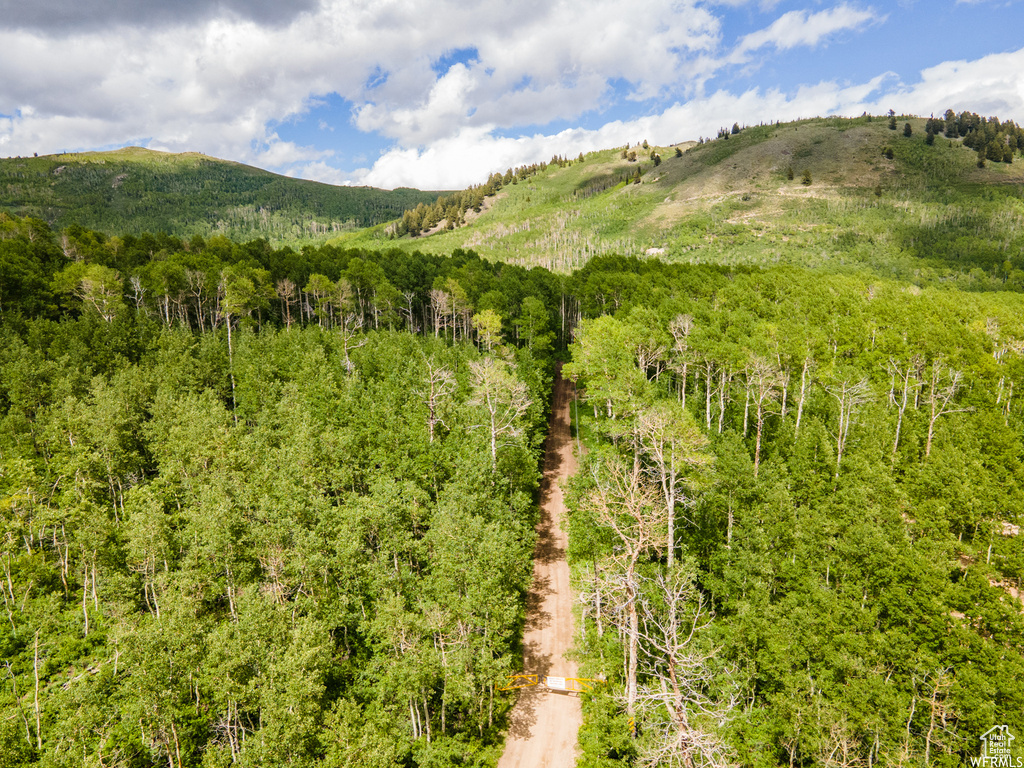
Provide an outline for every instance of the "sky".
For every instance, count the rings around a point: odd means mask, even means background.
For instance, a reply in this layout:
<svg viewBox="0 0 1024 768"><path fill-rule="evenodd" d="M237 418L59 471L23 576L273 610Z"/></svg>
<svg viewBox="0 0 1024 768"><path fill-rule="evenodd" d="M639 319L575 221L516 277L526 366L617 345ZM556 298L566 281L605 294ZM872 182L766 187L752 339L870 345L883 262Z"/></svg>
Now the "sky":
<svg viewBox="0 0 1024 768"><path fill-rule="evenodd" d="M827 115L897 114L940 115L948 108L1024 122L1024 0L904 0L900 2L729 0L220 0L0 0L0 157L141 146L169 152L194 151L324 183L446 190L482 183L495 170L644 141L664 145L716 135L718 128Z"/></svg>

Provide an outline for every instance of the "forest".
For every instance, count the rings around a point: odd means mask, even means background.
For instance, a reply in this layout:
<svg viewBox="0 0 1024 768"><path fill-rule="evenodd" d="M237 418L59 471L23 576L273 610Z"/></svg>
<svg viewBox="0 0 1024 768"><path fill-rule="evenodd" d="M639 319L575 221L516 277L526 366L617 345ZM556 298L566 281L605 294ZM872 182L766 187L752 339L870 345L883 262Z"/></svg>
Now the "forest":
<svg viewBox="0 0 1024 768"><path fill-rule="evenodd" d="M569 541L583 613L582 651L587 677L603 674L623 687L591 698L582 765L730 765L963 765L994 722L1024 728L1024 549L1021 545L1022 471L1020 384L1024 369L1023 303L1019 294L924 289L874 278L781 269L745 273L600 258L576 275L583 318L564 371L582 387L576 423L593 447L575 488ZM640 738L629 739L629 717L637 721Z"/></svg>
<svg viewBox="0 0 1024 768"><path fill-rule="evenodd" d="M406 208L435 201L438 193L409 189L383 190L365 187L335 186L281 176L255 168L194 153L173 154L134 148L114 151L0 159L0 211L20 216L37 217L56 227L80 226L118 235L164 232L184 237L222 235L241 241L259 237L277 243L303 241L320 242L339 233L386 222L402 214Z"/></svg>
<svg viewBox="0 0 1024 768"><path fill-rule="evenodd" d="M1024 471L1024 309L1014 248L942 242L943 225L986 234L983 204L968 222L924 222L908 235L898 274L867 261L722 265L596 254L568 275L484 259L466 248L438 254L329 245L275 246L265 239L97 231L0 214L0 503L3 507L0 587L6 616L0 636L0 766L493 766L501 752L512 697L498 690L519 667L548 397L558 370L577 385L572 414L581 467L569 490L569 554L578 606L577 652L582 676L604 682L584 697L579 766L788 766L964 765L993 725L1024 735ZM473 208L471 194L408 217L407 234ZM540 198L541 169L526 169L500 180ZM724 137L660 165L696 161L722 151ZM1009 136L1011 127L965 120L966 135ZM927 260L940 259L978 280L953 280Z"/></svg>
<svg viewBox="0 0 1024 768"><path fill-rule="evenodd" d="M384 266L329 248L299 254L217 243L194 254L203 279L169 288L132 263L132 247L114 249L90 232L93 251L69 264L58 239L40 222L7 219L4 223L3 396L2 463L4 626L0 765L418 765L493 764L508 701L494 692L518 662L524 598L531 571L538 448L543 435L553 339L546 310L557 288L549 274L486 264L468 255L436 260L404 257ZM520 342L504 343L501 315L513 300L526 314L509 316ZM271 286L291 280L303 287L297 300L270 298Z"/></svg>

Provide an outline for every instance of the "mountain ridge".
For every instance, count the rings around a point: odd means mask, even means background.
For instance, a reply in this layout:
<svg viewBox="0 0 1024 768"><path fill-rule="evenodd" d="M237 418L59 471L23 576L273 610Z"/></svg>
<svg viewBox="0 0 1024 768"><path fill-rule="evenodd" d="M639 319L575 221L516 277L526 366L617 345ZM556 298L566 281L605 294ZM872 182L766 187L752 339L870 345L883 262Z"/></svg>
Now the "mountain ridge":
<svg viewBox="0 0 1024 768"><path fill-rule="evenodd" d="M198 152L168 153L136 147L115 150L0 159L0 211L43 219L52 226L65 227L74 224L112 234L137 234L161 231L180 237L220 234L239 240L263 237L275 243L324 240L325 236L394 219L410 206L435 200L439 193L402 188L390 191L367 187L343 187L287 177L234 161L222 160Z"/></svg>

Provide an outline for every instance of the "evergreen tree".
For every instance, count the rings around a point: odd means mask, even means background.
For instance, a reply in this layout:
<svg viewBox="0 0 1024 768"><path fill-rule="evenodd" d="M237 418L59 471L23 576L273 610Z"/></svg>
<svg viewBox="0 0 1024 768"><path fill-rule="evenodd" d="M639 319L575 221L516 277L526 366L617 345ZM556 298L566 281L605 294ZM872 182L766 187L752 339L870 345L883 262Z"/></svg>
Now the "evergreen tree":
<svg viewBox="0 0 1024 768"><path fill-rule="evenodd" d="M945 136L950 139L957 138L959 137L959 133L956 114L951 109L947 109L944 115L944 126Z"/></svg>

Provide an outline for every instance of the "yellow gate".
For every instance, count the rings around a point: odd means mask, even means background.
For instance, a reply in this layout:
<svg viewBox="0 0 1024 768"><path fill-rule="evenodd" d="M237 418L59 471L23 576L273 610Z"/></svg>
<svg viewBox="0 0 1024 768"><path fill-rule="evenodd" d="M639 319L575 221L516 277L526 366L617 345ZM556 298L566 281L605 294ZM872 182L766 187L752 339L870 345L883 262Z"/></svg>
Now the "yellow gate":
<svg viewBox="0 0 1024 768"><path fill-rule="evenodd" d="M579 693L592 691L593 685L602 682L594 679L547 676L542 677L536 674L518 674L510 676L510 684L497 690L502 691L518 690L543 684L548 690L572 693Z"/></svg>

